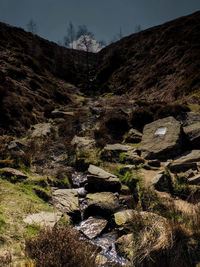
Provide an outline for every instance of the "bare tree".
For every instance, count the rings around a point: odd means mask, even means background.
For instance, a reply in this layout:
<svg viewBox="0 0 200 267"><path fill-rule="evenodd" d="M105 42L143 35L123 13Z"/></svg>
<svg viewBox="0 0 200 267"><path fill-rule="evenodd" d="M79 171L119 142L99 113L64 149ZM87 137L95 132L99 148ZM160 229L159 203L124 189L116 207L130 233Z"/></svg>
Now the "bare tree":
<svg viewBox="0 0 200 267"><path fill-rule="evenodd" d="M30 20L26 26L28 31L32 33L32 34L36 34L37 32L37 24L33 21L35 20L31 19Z"/></svg>
<svg viewBox="0 0 200 267"><path fill-rule="evenodd" d="M69 45L70 43L72 47L71 47L73 50L73 42L75 41L76 37L76 33L75 28L72 22L70 21L68 26L67 29L67 36L64 37L64 44L67 48Z"/></svg>
<svg viewBox="0 0 200 267"><path fill-rule="evenodd" d="M94 38L94 34L88 30L87 26L84 24L83 25L79 25L78 28L78 30L76 34L76 39L79 39L79 37L84 36L91 36L89 37Z"/></svg>

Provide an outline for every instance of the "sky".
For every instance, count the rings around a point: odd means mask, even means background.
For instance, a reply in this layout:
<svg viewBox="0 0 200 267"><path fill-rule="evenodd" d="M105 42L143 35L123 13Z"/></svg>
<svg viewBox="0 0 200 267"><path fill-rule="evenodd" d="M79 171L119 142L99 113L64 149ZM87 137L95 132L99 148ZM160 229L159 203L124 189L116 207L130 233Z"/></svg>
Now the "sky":
<svg viewBox="0 0 200 267"><path fill-rule="evenodd" d="M94 33L97 40L104 40L108 43L112 40L114 36L120 32L120 27L124 37L125 36L134 33L136 25L141 25L141 29L145 29L157 25L194 12L200 10L200 0L0 0L0 21L15 26L27 29L26 25L32 18L37 25L37 34L46 39L56 42L62 42L65 35L68 24L71 20L76 27L83 24L87 25L88 29Z"/></svg>

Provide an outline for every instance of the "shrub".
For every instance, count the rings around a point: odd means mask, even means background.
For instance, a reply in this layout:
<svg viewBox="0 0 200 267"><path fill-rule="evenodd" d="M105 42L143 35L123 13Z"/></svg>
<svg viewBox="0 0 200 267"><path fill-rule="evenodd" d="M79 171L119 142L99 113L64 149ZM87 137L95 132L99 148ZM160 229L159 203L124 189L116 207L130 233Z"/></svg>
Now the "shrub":
<svg viewBox="0 0 200 267"><path fill-rule="evenodd" d="M103 147L106 143L110 143L121 142L123 138L123 135L128 131L130 127L128 121L128 119L124 116L116 112L115 112L108 114L104 114L101 119L100 121L100 125L99 129L94 131L94 135L96 142L98 146Z"/></svg>
<svg viewBox="0 0 200 267"><path fill-rule="evenodd" d="M33 239L26 240L26 251L27 255L35 260L35 266L58 267L69 267L73 266L80 267L94 267L96 255L95 250L93 246L80 239L77 232L68 228L55 228L53 229L49 229L41 230L37 236Z"/></svg>
<svg viewBox="0 0 200 267"><path fill-rule="evenodd" d="M133 127L134 128L140 131L142 131L144 126L149 123L153 121L154 119L153 114L150 109L149 107L141 107L143 108L138 108L134 110L131 116L131 124Z"/></svg>

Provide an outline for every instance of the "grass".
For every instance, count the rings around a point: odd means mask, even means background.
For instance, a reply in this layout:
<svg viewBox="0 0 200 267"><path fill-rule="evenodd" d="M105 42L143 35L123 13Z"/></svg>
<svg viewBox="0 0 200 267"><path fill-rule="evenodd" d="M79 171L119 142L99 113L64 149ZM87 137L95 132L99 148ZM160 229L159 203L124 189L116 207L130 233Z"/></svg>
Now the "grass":
<svg viewBox="0 0 200 267"><path fill-rule="evenodd" d="M22 220L29 214L36 213L42 211L53 211L55 210L39 197L38 197L32 189L33 185L20 183L13 184L6 180L0 179L0 235L6 237L6 240L3 246L9 248L14 252L17 246L18 247L16 255L13 253L13 262L17 262L23 260L24 240L25 237L32 237L39 232L38 226L30 225L26 225Z"/></svg>

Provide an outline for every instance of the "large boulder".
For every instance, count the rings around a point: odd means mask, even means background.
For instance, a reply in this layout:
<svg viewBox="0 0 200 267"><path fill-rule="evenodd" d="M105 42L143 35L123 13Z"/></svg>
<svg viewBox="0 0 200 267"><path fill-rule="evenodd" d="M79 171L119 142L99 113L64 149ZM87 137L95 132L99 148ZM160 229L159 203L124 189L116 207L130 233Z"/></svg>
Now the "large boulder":
<svg viewBox="0 0 200 267"><path fill-rule="evenodd" d="M86 197L87 203L87 207L84 212L84 217L87 218L91 216L101 216L104 218L108 218L115 212L120 208L118 195L110 192L100 192L102 193L87 194Z"/></svg>
<svg viewBox="0 0 200 267"><path fill-rule="evenodd" d="M174 160L169 166L170 170L174 172L182 172L192 168L192 169L196 169L197 167L197 162L199 162L200 160L200 150L194 150L186 152L184 154Z"/></svg>
<svg viewBox="0 0 200 267"><path fill-rule="evenodd" d="M88 238L91 239L93 239L101 234L106 227L108 222L104 219L102 218L90 217L86 220L81 222L81 223L78 229Z"/></svg>
<svg viewBox="0 0 200 267"><path fill-rule="evenodd" d="M85 189L89 192L119 192L121 187L121 185L119 179L114 175L105 171L102 169L93 165L90 165L88 169L87 182L85 185Z"/></svg>
<svg viewBox="0 0 200 267"><path fill-rule="evenodd" d="M176 120L172 117L166 117L168 118L161 119L153 122L149 124L145 125L143 132L142 143L142 156L146 158L147 159L167 159L172 158L176 156L180 153L181 149L181 124Z"/></svg>
<svg viewBox="0 0 200 267"><path fill-rule="evenodd" d="M80 218L80 211L79 206L78 193L76 190L70 189L57 189L59 190L55 190L52 195L53 203L55 207L56 208L60 211L64 213L65 213L71 217L73 221L78 221Z"/></svg>

